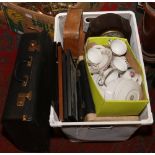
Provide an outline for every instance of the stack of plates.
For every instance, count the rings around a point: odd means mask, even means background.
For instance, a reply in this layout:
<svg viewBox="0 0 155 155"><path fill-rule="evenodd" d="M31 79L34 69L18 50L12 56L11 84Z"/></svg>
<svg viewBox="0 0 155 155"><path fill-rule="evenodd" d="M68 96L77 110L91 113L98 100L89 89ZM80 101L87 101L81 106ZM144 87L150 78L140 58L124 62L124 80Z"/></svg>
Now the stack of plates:
<svg viewBox="0 0 155 155"><path fill-rule="evenodd" d="M119 100L140 100L142 91L141 88L141 86L136 82L132 80L123 78L118 78L118 79L111 81L108 85L106 90L105 91L105 97L106 99Z"/></svg>

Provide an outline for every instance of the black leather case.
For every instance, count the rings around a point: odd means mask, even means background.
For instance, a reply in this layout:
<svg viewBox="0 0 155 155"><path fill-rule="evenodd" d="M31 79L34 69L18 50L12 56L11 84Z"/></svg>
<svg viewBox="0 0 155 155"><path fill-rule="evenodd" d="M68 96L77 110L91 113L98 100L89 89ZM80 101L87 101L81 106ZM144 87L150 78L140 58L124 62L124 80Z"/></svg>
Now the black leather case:
<svg viewBox="0 0 155 155"><path fill-rule="evenodd" d="M3 116L3 120L4 130L7 134L11 141L19 148L27 152L43 152L48 150L49 132L49 117L50 107L51 103L55 103L52 105L56 108L57 90L57 76L56 72L57 72L56 60L56 46L45 32L40 33L35 33L25 34L21 36L16 62L9 89Z"/></svg>
<svg viewBox="0 0 155 155"><path fill-rule="evenodd" d="M44 32L40 33L34 33L26 34L22 35L19 45L19 47L13 74L9 89L3 116L3 122L4 128L10 140L20 149L27 152L47 152L49 143L50 133L49 120L50 110L50 106L53 106L58 116L60 112L58 109L63 109L63 121L83 121L84 117L87 113L94 112L94 106L90 90L86 72L85 68L84 61L80 62L79 64L75 63L75 59L72 58L71 52L72 51L68 50L64 53L62 49L62 66L63 86L63 104L59 104L58 94L59 90L58 85L58 80L60 79L60 75L58 75L58 65L60 64L58 60L58 48L60 45L53 42L50 38L47 33ZM62 108L58 106L63 106Z"/></svg>

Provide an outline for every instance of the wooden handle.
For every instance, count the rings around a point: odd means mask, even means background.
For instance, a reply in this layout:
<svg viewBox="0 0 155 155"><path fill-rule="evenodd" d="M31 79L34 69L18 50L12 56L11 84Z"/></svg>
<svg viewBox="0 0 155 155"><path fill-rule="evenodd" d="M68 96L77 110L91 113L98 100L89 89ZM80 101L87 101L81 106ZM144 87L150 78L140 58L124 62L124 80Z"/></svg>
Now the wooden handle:
<svg viewBox="0 0 155 155"><path fill-rule="evenodd" d="M83 14L82 9L78 9L74 8L68 10L66 18L64 25L63 34L63 39L64 51L68 50L69 48L71 51L72 55L74 58L78 58L78 57L82 52L83 54L84 39L85 35L83 31L83 20L82 16Z"/></svg>
<svg viewBox="0 0 155 155"><path fill-rule="evenodd" d="M63 120L63 85L62 81L63 83L62 76L62 48L59 44L58 49L58 95L59 109L59 118L62 122Z"/></svg>

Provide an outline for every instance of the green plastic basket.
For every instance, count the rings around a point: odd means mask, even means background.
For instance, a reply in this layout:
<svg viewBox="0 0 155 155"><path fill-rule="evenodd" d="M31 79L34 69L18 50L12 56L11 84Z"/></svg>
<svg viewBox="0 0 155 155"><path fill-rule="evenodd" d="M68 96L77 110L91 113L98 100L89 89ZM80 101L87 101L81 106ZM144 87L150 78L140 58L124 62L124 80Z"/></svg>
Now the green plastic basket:
<svg viewBox="0 0 155 155"><path fill-rule="evenodd" d="M98 86L94 80L89 70L88 65L86 62L86 55L85 57L85 62L88 78L92 95L95 106L96 114L98 116L121 116L138 115L141 113L149 101L146 96L146 87L144 83L144 82L142 82L142 86L143 96L142 100L135 101L119 100L105 100ZM127 54L132 61L135 67L134 69L138 70L138 72L142 75L143 81L144 81L144 73L141 66L139 62L135 56L127 40L123 38L119 38L120 39L126 43L127 47ZM119 39L116 37L90 37L89 39L88 37L85 47L85 53L87 52L88 44L93 43L97 44L102 45L108 46L110 40L112 40Z"/></svg>

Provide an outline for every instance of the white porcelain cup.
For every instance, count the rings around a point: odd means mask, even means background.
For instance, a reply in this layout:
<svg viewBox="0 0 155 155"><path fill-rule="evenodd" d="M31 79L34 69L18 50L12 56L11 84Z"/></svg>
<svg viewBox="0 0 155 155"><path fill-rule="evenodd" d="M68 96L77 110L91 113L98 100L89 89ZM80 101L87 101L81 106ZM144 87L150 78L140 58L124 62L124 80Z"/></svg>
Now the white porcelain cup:
<svg viewBox="0 0 155 155"><path fill-rule="evenodd" d="M87 51L87 57L89 62L96 65L102 62L102 53L101 52L104 48L105 47L98 45L96 45L94 46Z"/></svg>
<svg viewBox="0 0 155 155"><path fill-rule="evenodd" d="M105 85L109 85L107 84L110 83L112 81L117 79L118 77L119 79L119 71L114 69L115 70L111 70L107 76L105 78L105 83L104 81Z"/></svg>
<svg viewBox="0 0 155 155"><path fill-rule="evenodd" d="M125 56L117 57L119 56L113 56L111 63L111 67L115 69L117 69L121 72L123 72L127 70L128 68L128 63Z"/></svg>
<svg viewBox="0 0 155 155"><path fill-rule="evenodd" d="M127 47L124 41L117 39L112 41L111 40L110 45L111 49L115 56L116 55L121 56L125 54L127 51Z"/></svg>
<svg viewBox="0 0 155 155"><path fill-rule="evenodd" d="M87 63L89 64L91 72L99 72L101 70L105 70L110 64L112 57L112 51L108 48L105 47L101 45L94 45L94 46L90 48L87 52L87 58L88 62Z"/></svg>
<svg viewBox="0 0 155 155"><path fill-rule="evenodd" d="M141 85L142 81L142 76L140 74L136 73L134 69L129 69L121 76L122 78L131 79L136 82L140 85Z"/></svg>

